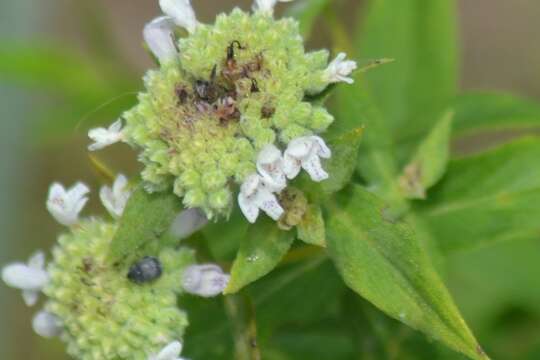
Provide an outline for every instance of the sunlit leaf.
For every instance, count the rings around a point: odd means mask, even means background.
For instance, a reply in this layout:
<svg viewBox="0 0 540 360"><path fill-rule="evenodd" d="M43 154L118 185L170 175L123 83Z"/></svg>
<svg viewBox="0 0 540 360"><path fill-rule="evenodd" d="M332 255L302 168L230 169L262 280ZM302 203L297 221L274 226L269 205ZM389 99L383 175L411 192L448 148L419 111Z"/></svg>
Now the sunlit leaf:
<svg viewBox="0 0 540 360"><path fill-rule="evenodd" d="M457 351L465 354L473 359L487 359L485 355L465 323L453 301L411 228L407 224L389 221L384 215L385 203L359 186L354 186L339 194L334 201L328 204L329 218L327 224L327 243L330 254L347 285L389 315L441 342Z"/></svg>

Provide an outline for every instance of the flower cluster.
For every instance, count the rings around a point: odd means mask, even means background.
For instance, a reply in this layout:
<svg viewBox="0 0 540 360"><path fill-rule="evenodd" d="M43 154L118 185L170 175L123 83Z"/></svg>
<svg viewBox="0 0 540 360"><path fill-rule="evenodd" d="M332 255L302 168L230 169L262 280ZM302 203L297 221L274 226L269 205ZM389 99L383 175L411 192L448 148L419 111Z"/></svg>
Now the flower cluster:
<svg viewBox="0 0 540 360"><path fill-rule="evenodd" d="M285 182L283 175L291 179L301 166L318 182L327 175L319 164L319 157L329 157L330 153L319 135L333 122L333 118L323 106L306 101L306 95L318 94L333 82L353 82L349 76L356 67L356 62L345 60L345 54L340 54L329 64L327 51L305 52L297 21L289 18L277 20L271 15L278 0L255 0L252 14L236 9L229 14L220 14L213 25L199 23L189 0L161 0L160 4L165 15L154 20L145 27L144 36L149 48L159 61L161 68L147 72L144 79L146 91L139 94L137 106L123 114L124 128L118 121L108 129L93 129L89 135L95 141L89 148L94 151L121 140L141 150L139 158L145 165L142 175L148 191L161 191L172 188L188 208L199 208L210 218L228 215L233 205L233 194L241 187L240 204L250 222L255 220L259 208L274 218L279 217L281 207L276 203L274 195ZM276 148L286 148L282 168L273 174L260 170L277 155ZM188 36L176 40L177 27L186 29ZM280 176L284 179L267 179L266 175ZM271 182L279 180L277 188Z"/></svg>
<svg viewBox="0 0 540 360"><path fill-rule="evenodd" d="M52 216L61 224L69 227L69 231L60 236L52 252L52 261L46 266L44 252L38 252L26 263L11 263L2 269L2 279L8 285L21 290L26 304L32 306L36 304L40 293L44 293L47 298L43 309L34 316L32 327L37 334L44 337L59 337L67 343L67 352L77 359L145 359L178 360L182 347L180 340L187 325L187 315L177 307L177 296L183 292L205 297L220 295L230 277L214 264L196 265L192 251L174 244L148 244L121 260L110 258L110 244L118 226L116 221L105 221L97 218L81 219L80 214L88 200L89 188L80 182L68 190L56 182L51 186L47 202L47 207ZM100 199L114 220L121 216L131 193L126 176L119 175L111 187L103 186L100 192ZM199 213L193 210L187 210L178 215L177 225L183 229L182 237L189 233L197 230L205 223Z"/></svg>

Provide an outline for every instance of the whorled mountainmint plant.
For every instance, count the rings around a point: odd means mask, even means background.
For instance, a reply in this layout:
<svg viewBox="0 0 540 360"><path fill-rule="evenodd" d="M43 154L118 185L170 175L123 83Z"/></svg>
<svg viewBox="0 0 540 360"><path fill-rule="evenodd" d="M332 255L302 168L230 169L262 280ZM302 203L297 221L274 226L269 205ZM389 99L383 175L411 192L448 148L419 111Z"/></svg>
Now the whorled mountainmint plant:
<svg viewBox="0 0 540 360"><path fill-rule="evenodd" d="M341 81L353 82L348 76L356 67L354 61L345 61L345 54L341 54L328 65L329 51L306 52L297 22L290 18L275 20L272 13L277 0L256 0L251 14L235 8L230 14L219 14L214 24L203 24L197 21L189 0L161 0L160 5L166 16L157 18L146 26L144 36L149 47L160 63L159 69L149 71L144 78L146 90L138 95L139 104L123 114L124 128L120 119L108 129L93 129L89 135L95 141L89 149L96 150L121 140L140 150L139 160L145 165L142 175L147 190L152 192L173 189L188 208L201 208L209 219L230 214L236 192L240 207L250 222L254 222L261 210L277 221L285 211L277 197L303 167L315 182L328 178L320 159L330 157L332 153L321 136L335 119L323 106L310 103L306 96L322 92L329 84ZM187 36L177 40L175 36L181 26L187 31Z"/></svg>
<svg viewBox="0 0 540 360"><path fill-rule="evenodd" d="M60 224L70 227L68 231L60 236L52 252L52 260L46 266L44 253L39 252L26 263L13 263L2 268L2 278L9 286L21 289L26 303L30 306L37 304L40 292L46 295L44 309L36 314L32 323L34 330L43 337L59 337L67 344L67 352L76 359L100 360L105 359L179 359L182 346L181 340L188 323L187 314L178 307L178 296L185 292L204 297L215 296L221 293L229 278L220 268L213 264L195 265L193 250L178 246L176 238L172 235L171 240L146 244L128 259L116 259L110 256L110 245L118 227L116 220L108 221L97 218L79 218L80 214L88 200L89 188L80 182L67 191L62 185L56 183L51 186L47 203L48 210ZM121 216L131 193L126 177L119 175L112 187L102 187L100 194L101 200L113 219ZM191 220L195 215L188 212L179 216L185 232L191 227L200 226Z"/></svg>

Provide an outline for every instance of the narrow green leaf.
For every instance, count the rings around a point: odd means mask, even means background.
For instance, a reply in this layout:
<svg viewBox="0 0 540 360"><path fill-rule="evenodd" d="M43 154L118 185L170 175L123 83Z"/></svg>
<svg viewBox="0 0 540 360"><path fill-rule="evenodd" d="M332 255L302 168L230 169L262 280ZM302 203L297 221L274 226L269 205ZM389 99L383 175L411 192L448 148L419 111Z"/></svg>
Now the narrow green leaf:
<svg viewBox="0 0 540 360"><path fill-rule="evenodd" d="M322 211L319 205L309 205L303 218L301 223L297 225L297 235L299 239L309 244L315 245L317 246L326 247L326 240L325 227L324 220L322 215Z"/></svg>
<svg viewBox="0 0 540 360"><path fill-rule="evenodd" d="M300 32L305 38L309 38L313 28L314 24L317 19L321 14L326 7L333 1L331 0L301 0L293 3L288 9L286 15L294 17L299 21L300 25Z"/></svg>
<svg viewBox="0 0 540 360"><path fill-rule="evenodd" d="M456 95L458 75L458 51L456 31L456 5L454 0L431 1L417 0L371 0L367 16L363 19L361 31L357 37L358 41L359 53L363 58L394 58L395 62L377 71L369 72L366 77L373 90L376 103L382 111L389 126L394 139L398 142L404 139L417 139L426 133L438 112ZM364 17L365 9L361 8L360 16Z"/></svg>
<svg viewBox="0 0 540 360"><path fill-rule="evenodd" d="M330 175L329 179L326 180L321 183L321 187L324 192L329 194L334 193L344 188L350 181L356 168L356 162L363 132L363 128L360 127L352 130L337 138L331 140L327 143L332 151L332 156L329 160L324 162L324 166L326 170Z"/></svg>
<svg viewBox="0 0 540 360"><path fill-rule="evenodd" d="M339 194L334 201L328 204L328 213L332 215L327 221L327 243L330 254L347 285L389 315L466 355L473 359L487 359L483 352L465 323L446 288L432 266L431 262L408 225L389 221L384 214L386 204L371 193L358 186L354 186Z"/></svg>
<svg viewBox="0 0 540 360"><path fill-rule="evenodd" d="M263 218L255 224L251 226L246 235L242 240L238 253L231 270L231 277L228 286L223 293L228 294L232 294L237 292L247 285L267 274L276 266L288 251L294 239L294 234L290 231L283 231L278 228L275 221L272 221L266 218Z"/></svg>
<svg viewBox="0 0 540 360"><path fill-rule="evenodd" d="M443 117L435 126L428 135L421 143L412 159L405 168L404 172L400 178L400 185L407 198L414 199L425 199L427 190L437 183L442 177L446 170L449 158L450 150L450 143L453 113L447 112Z"/></svg>
<svg viewBox="0 0 540 360"><path fill-rule="evenodd" d="M446 253L488 245L500 241L506 241L524 237L537 239L540 232L540 170L538 163L540 156L540 139L527 138L516 141L482 154L451 161L446 176L440 184L433 188L427 201L416 205L415 209L432 231L442 250Z"/></svg>
<svg viewBox="0 0 540 360"><path fill-rule="evenodd" d="M454 133L458 136L485 131L494 130L528 129L540 127L540 104L530 100L503 93L466 93L457 97L452 104L452 108L455 109Z"/></svg>
<svg viewBox="0 0 540 360"><path fill-rule="evenodd" d="M180 199L171 192L163 192L150 194L144 188L141 183L131 196L122 217L119 221L119 227L112 241L110 251L110 256L116 260L122 260L138 251L142 247L154 244L163 239L167 239L168 230L174 218L182 210L182 204Z"/></svg>

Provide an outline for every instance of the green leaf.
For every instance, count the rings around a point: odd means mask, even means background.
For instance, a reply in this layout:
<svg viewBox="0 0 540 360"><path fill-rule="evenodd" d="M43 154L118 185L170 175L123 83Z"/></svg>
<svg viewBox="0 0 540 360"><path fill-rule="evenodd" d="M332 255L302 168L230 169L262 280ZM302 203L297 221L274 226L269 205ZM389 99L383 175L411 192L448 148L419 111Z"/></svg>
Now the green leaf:
<svg viewBox="0 0 540 360"><path fill-rule="evenodd" d="M363 128L359 127L348 132L337 138L329 140L328 144L332 152L332 157L328 160L324 162L324 167L330 175L329 179L322 182L321 187L324 192L329 194L334 193L344 188L350 181L356 168L356 162L363 132Z"/></svg>
<svg viewBox="0 0 540 360"><path fill-rule="evenodd" d="M291 16L295 18L299 21L300 29L301 34L306 38L309 38L313 28L314 24L317 19L321 14L326 7L333 1L331 0L301 0L293 3L288 9L286 13L287 16Z"/></svg>
<svg viewBox="0 0 540 360"><path fill-rule="evenodd" d="M447 112L443 117L435 126L419 146L415 154L409 164L405 167L404 172L400 179L400 184L407 198L414 199L425 199L427 190L437 183L445 173L449 159L451 134L453 113Z"/></svg>
<svg viewBox="0 0 540 360"><path fill-rule="evenodd" d="M454 131L455 135L459 136L491 130L531 129L540 127L540 104L530 100L513 96L508 94L496 93L474 93L473 92L463 94L457 97L451 106L455 111Z"/></svg>
<svg viewBox="0 0 540 360"><path fill-rule="evenodd" d="M162 192L150 194L144 188L142 184L139 184L131 196L127 204L122 217L119 221L119 227L112 241L110 251L110 256L116 260L123 260L127 257L132 256L145 246L158 244L162 239L169 240L168 231L174 218L182 209L182 204L180 199L171 192Z"/></svg>
<svg viewBox="0 0 540 360"><path fill-rule="evenodd" d="M486 357L462 318L450 295L434 269L428 257L409 226L405 224L389 221L384 214L386 204L375 196L358 186L354 186L339 194L334 201L328 204L328 211L331 215L327 221L327 243L330 254L347 285L390 316L395 318L456 350L465 354L473 359L486 359Z"/></svg>
<svg viewBox="0 0 540 360"><path fill-rule="evenodd" d="M276 222L264 217L255 224L250 227L246 235L242 240L238 253L231 270L231 277L228 285L224 292L226 294L232 294L237 292L247 285L269 273L280 261L290 248L294 239L294 234L290 231L283 231L278 228Z"/></svg>
<svg viewBox="0 0 540 360"><path fill-rule="evenodd" d="M309 206L301 222L297 226L297 238L309 244L310 244L322 247L326 247L325 223L322 215L322 211L319 205L309 205Z"/></svg>
<svg viewBox="0 0 540 360"><path fill-rule="evenodd" d="M481 154L451 161L446 175L443 181L431 190L429 200L416 205L417 212L427 224L445 253L488 245L500 241L506 241L524 237L538 239L540 230L540 168L537 163L540 158L540 139L525 138Z"/></svg>
<svg viewBox="0 0 540 360"><path fill-rule="evenodd" d="M435 1L413 0L372 0L366 17L362 22L361 33L357 36L359 50L358 54L364 58L393 58L395 62L376 71L369 72L366 76L373 91L376 103L382 111L396 141L404 139L417 139L426 133L438 112L456 95L458 76L458 50L456 32L456 6L454 0ZM361 7L361 16L365 15L365 9Z"/></svg>

